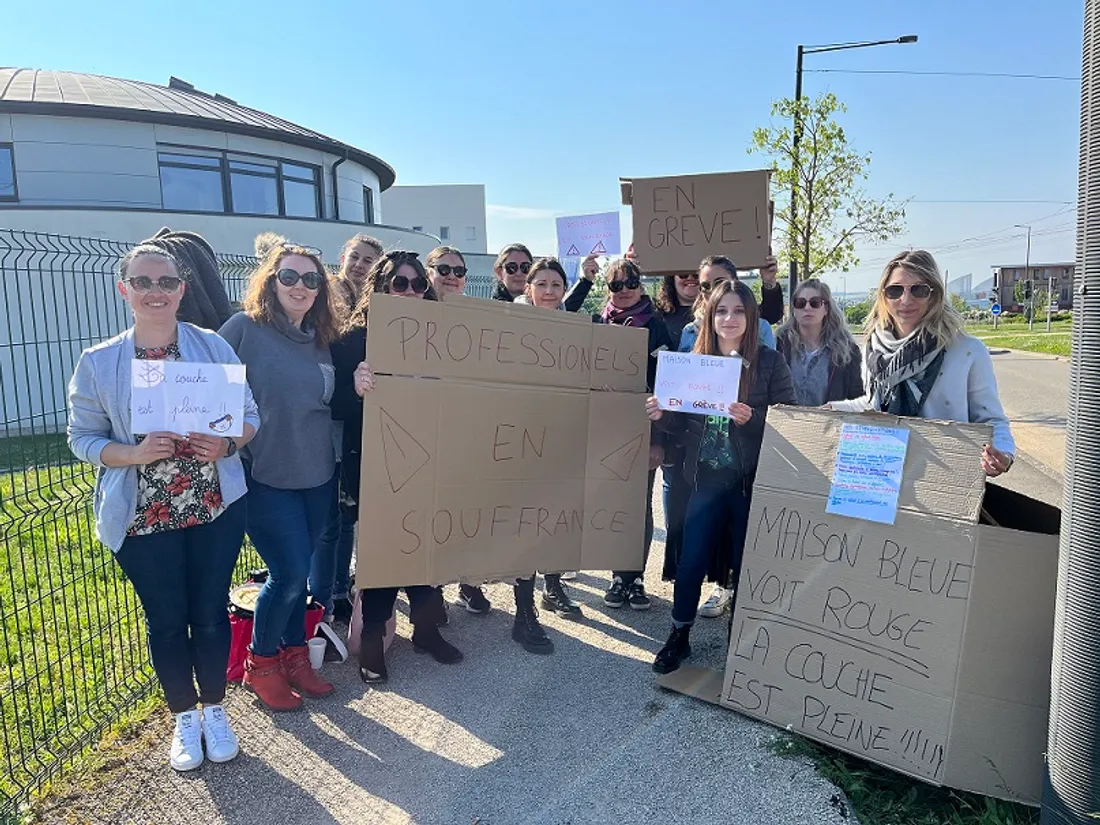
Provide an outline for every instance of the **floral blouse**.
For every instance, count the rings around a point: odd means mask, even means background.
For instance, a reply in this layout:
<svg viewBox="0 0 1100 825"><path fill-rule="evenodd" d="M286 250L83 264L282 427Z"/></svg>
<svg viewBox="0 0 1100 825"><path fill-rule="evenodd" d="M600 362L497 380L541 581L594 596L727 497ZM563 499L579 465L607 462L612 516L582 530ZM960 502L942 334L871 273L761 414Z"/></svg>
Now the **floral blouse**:
<svg viewBox="0 0 1100 825"><path fill-rule="evenodd" d="M217 469L215 463L198 461L188 441L177 441L174 456L138 468L138 494L135 518L128 531L128 536L141 536L190 527L211 522L226 509L221 493ZM181 356L177 344L173 343L164 348L135 348L135 358L147 360L180 360ZM137 435L138 444L144 440L145 435Z"/></svg>

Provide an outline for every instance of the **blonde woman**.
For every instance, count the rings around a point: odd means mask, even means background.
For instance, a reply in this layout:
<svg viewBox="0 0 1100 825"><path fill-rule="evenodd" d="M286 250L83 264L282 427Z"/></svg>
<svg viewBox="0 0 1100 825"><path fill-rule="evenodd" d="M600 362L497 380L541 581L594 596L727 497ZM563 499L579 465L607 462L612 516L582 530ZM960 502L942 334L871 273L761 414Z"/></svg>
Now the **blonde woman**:
<svg viewBox="0 0 1100 825"><path fill-rule="evenodd" d="M900 415L993 425L992 444L985 446L980 460L988 477L996 477L1011 468L1017 450L999 398L991 357L984 343L964 332L963 320L947 301L942 277L934 257L927 251L915 250L897 254L884 269L866 328L868 337L863 372L866 393L860 400L831 402L832 409L859 411L874 410Z"/></svg>
<svg viewBox="0 0 1100 825"><path fill-rule="evenodd" d="M859 348L848 330L844 316L834 300L829 286L820 280L810 279L799 284L792 301L793 311L790 320L777 332L777 349L787 362L792 374L799 406L817 407L829 402L860 398L865 394L861 372L862 359Z"/></svg>

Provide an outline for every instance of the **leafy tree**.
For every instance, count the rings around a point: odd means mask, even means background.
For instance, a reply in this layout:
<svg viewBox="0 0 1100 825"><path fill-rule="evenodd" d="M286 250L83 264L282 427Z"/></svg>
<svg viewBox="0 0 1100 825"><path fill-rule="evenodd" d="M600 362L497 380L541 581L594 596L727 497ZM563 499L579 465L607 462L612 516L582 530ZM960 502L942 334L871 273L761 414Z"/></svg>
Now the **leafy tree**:
<svg viewBox="0 0 1100 825"><path fill-rule="evenodd" d="M860 242L887 242L902 232L905 225L904 203L894 200L893 193L882 199L873 198L861 188L868 177L872 154L859 152L849 145L845 132L834 116L847 110L834 94L826 93L813 100L804 99L797 105L802 127L796 169L794 164L793 127L796 104L792 99L781 99L773 103L770 115L780 121L754 130L749 153L759 153L773 160L775 192L787 193L786 202L778 201L775 215L779 256L798 264L800 278L807 278L826 271L846 271L859 263L854 246ZM798 182L795 221L791 221L789 192L796 177Z"/></svg>
<svg viewBox="0 0 1100 825"><path fill-rule="evenodd" d="M850 326L858 326L863 324L870 313L872 306L872 299L869 297L863 301L856 303L849 303L845 309L846 320Z"/></svg>
<svg viewBox="0 0 1100 825"><path fill-rule="evenodd" d="M970 311L971 307L960 295L953 293L949 293L948 296L951 306L958 312L964 315Z"/></svg>
<svg viewBox="0 0 1100 825"><path fill-rule="evenodd" d="M1029 320L1032 306L1037 314L1045 315L1047 305L1049 301L1048 289L1040 288L1037 281L1034 285L1033 301L1026 297L1025 288L1026 281L1017 281L1014 287L1014 295L1016 302L1024 308L1022 315Z"/></svg>

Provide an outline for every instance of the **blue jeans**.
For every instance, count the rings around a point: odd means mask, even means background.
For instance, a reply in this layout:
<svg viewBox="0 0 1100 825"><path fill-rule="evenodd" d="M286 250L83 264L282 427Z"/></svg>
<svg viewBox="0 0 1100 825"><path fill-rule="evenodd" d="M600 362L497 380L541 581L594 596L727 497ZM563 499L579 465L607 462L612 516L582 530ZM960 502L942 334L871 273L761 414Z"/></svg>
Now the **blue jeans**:
<svg viewBox="0 0 1100 825"><path fill-rule="evenodd" d="M149 649L156 674L172 713L180 713L192 709L197 703L220 704L226 692L226 671L230 646L230 628L226 604L232 575L244 537L246 504L243 499L232 503L218 518L207 524L143 536L127 537L114 558L133 585L144 609Z"/></svg>
<svg viewBox="0 0 1100 825"><path fill-rule="evenodd" d="M684 476L683 460L671 465L662 465L663 489L663 504L666 530L665 553L662 576L666 580L674 580L683 545L684 520L688 501L692 491L691 485Z"/></svg>
<svg viewBox="0 0 1100 825"><path fill-rule="evenodd" d="M656 474L656 470L650 470L648 474L646 500L646 509L644 531L644 548L642 570L626 571L617 570L612 572L612 577L619 577L623 583L629 586L636 579L643 579L645 567L647 563L654 530L654 522L652 506L652 497Z"/></svg>
<svg viewBox="0 0 1100 825"><path fill-rule="evenodd" d="M684 525L683 548L675 579L672 619L678 626L691 625L695 620L703 583L716 548L727 539L727 532L732 530L732 556L733 582L738 580L747 531L751 491L745 492L740 478L732 479L714 475L707 478L700 467L701 477L688 502Z"/></svg>
<svg viewBox="0 0 1100 825"><path fill-rule="evenodd" d="M354 548L354 520L349 520L340 507L338 481L340 477L340 469L338 464L333 484L334 494L326 523L313 554L308 581L309 591L317 602L325 606L326 616L332 616L334 598L347 598L349 593L351 556Z"/></svg>
<svg viewBox="0 0 1100 825"><path fill-rule="evenodd" d="M254 614L252 650L256 656L275 656L281 648L305 645L305 617L307 580L314 548L327 520L333 496L334 479L321 486L301 490L282 490L249 480L247 531L257 551L268 567L269 575L258 597Z"/></svg>

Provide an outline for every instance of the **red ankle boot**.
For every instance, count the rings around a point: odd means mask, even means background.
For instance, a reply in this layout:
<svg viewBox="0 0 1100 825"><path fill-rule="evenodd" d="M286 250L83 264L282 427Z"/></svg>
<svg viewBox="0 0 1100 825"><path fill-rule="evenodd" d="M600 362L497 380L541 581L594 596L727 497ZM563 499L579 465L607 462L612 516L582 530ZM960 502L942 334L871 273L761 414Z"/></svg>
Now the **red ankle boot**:
<svg viewBox="0 0 1100 825"><path fill-rule="evenodd" d="M318 676L311 666L308 653L308 646L302 645L283 649L281 656L282 665L286 673L288 682L291 688L303 695L315 698L327 696L334 692L335 687Z"/></svg>
<svg viewBox="0 0 1100 825"><path fill-rule="evenodd" d="M273 711L291 711L299 709L302 703L301 697L291 689L279 656L268 657L256 656L250 650L246 660L243 681L258 697L263 704Z"/></svg>

